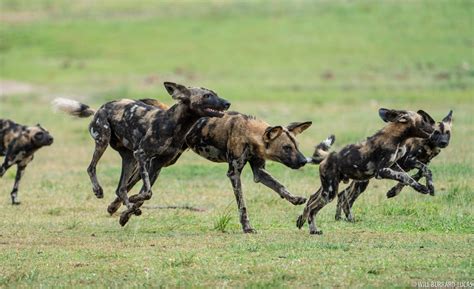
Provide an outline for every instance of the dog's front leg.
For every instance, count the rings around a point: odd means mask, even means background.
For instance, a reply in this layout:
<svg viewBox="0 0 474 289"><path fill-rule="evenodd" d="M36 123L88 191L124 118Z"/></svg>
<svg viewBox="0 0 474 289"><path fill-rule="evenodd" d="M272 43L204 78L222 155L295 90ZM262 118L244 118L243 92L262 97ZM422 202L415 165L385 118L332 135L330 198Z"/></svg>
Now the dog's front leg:
<svg viewBox="0 0 474 289"><path fill-rule="evenodd" d="M238 159L229 159L229 168L227 174L228 178L229 178L232 185L237 204L240 216L240 221L244 233L256 233L256 231L251 227L249 219L247 214L247 210L245 202L243 195L241 183L241 174L242 170L245 165L246 161L242 157Z"/></svg>
<svg viewBox="0 0 474 289"><path fill-rule="evenodd" d="M386 193L387 197L388 198L392 198L398 195L406 185L402 183L399 183L394 186ZM415 174L411 176L412 179L416 181L418 181L423 177L423 173L421 170L417 170L419 171Z"/></svg>
<svg viewBox="0 0 474 289"><path fill-rule="evenodd" d="M402 172L396 171L390 168L382 168L377 171L376 178L379 179L389 179L396 180L400 182L405 185L409 185L410 186L417 191L423 194L427 194L429 193L429 189L425 186L419 183L410 177L406 172Z"/></svg>
<svg viewBox="0 0 474 289"><path fill-rule="evenodd" d="M306 203L306 198L292 195L286 188L285 186L280 183L269 174L265 169L265 162L262 160L251 160L250 163L253 173L255 182L258 183L260 182L274 191L281 196L280 197L285 199L294 205L300 205Z"/></svg>
<svg viewBox="0 0 474 289"><path fill-rule="evenodd" d="M417 160L415 166L415 167L419 169L418 175L421 171L423 177L425 177L426 181L426 185L430 191L430 195L434 196L435 194L435 190L433 181L432 177L432 173L427 164L425 164ZM415 180L418 181L421 177Z"/></svg>
<svg viewBox="0 0 474 289"><path fill-rule="evenodd" d="M18 191L21 179L24 173L24 171L26 167L26 165L17 165L17 171L15 179L15 181L11 195L12 205L19 205L20 203L18 199Z"/></svg>

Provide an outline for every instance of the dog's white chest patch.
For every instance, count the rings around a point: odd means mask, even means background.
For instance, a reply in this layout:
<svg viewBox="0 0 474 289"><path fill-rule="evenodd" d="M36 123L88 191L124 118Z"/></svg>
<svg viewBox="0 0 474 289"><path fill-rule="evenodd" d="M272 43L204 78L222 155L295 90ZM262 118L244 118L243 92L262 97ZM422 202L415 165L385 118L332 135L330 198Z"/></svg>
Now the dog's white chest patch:
<svg viewBox="0 0 474 289"><path fill-rule="evenodd" d="M390 162L395 162L399 159L406 154L407 150L406 146L404 145L397 147L397 150L392 154L390 158Z"/></svg>

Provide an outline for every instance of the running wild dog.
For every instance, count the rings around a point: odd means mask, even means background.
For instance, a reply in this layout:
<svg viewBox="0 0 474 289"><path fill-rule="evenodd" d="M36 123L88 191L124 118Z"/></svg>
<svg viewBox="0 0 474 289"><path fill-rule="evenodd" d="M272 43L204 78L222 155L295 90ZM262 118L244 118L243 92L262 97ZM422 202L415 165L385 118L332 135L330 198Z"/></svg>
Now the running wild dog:
<svg viewBox="0 0 474 289"><path fill-rule="evenodd" d="M0 119L0 156L5 156L4 161L0 168L0 177L2 177L9 168L14 165L17 165L17 170L13 189L11 193L11 197L12 205L19 205L18 192L21 179L28 163L32 161L34 157L34 153L43 146L50 146L53 142L53 138L48 131L43 128L39 124L30 127L21 125L9 120Z"/></svg>
<svg viewBox="0 0 474 289"><path fill-rule="evenodd" d="M333 152L321 161L319 169L320 173L321 188L310 197L302 214L297 221L297 227L301 228L308 219L311 234L322 234L315 224L315 215L326 205L334 199L338 192L338 188L341 181L347 182L351 179L358 181L368 180L372 178L397 180L405 185L409 185L421 193L429 193L429 188L415 181L405 172L396 171L391 168L406 152L407 148L404 144L407 139L415 137L426 139L433 133L435 121L427 113L421 110L417 112L398 110L379 109L380 118L389 124L362 143L348 145L339 152ZM345 201L342 207L346 215L353 219L349 207Z"/></svg>
<svg viewBox="0 0 474 289"><path fill-rule="evenodd" d="M443 148L447 147L450 141L452 118L452 112L451 110L445 118L436 124L434 133L428 139L416 138L410 138L405 143L407 150L406 154L393 165L392 169L396 171L403 171L408 172L414 169L418 169L417 173L410 178L418 182L424 176L426 180L426 185L429 189L430 195L435 195L431 172L427 167L431 160L439 154ZM347 202L350 209L358 197L364 192L368 185L369 180L362 181L352 181L348 188L338 194L338 201L335 219L340 220L343 202ZM399 194L406 185L400 182L390 189L387 193L387 198L392 198ZM351 221L349 216L345 217Z"/></svg>
<svg viewBox="0 0 474 289"><path fill-rule="evenodd" d="M141 215L140 206L153 195L151 189L160 172L161 168L174 164L180 156L185 148L185 135L193 124L201 117L222 117L224 113L230 106L229 102L221 98L213 91L205 88L189 87L166 81L164 85L167 91L177 103L167 110L147 104L147 101L138 101L126 99L109 102L103 105L96 111L87 106L76 101L64 99L56 99L53 104L58 109L75 116L84 117L94 116L88 130L95 141L95 152L87 170L90 177L95 195L99 198L103 198L103 191L97 179L96 172L96 165L109 144L122 156L122 171L118 187L116 191L117 196L128 208L120 215L120 223L123 227L128 221L132 214ZM130 189L130 178L138 167L143 184L140 194L133 195L129 198L127 194Z"/></svg>
<svg viewBox="0 0 474 289"><path fill-rule="evenodd" d="M232 185L240 215L240 220L244 233L251 233L256 232L250 224L242 191L240 175L245 165L249 163L252 169L255 182L260 182L276 192L280 197L285 199L294 205L302 204L307 200L302 197L292 195L285 187L272 177L265 169L265 160L272 160L283 164L293 169L298 169L306 164L307 160L299 150L295 137L311 126L311 122L292 123L286 127L280 126L271 126L264 122L253 117L235 112L228 112L221 118L201 118L190 130L186 137L186 143L194 152L207 159L214 162L228 162L228 168L227 174Z"/></svg>

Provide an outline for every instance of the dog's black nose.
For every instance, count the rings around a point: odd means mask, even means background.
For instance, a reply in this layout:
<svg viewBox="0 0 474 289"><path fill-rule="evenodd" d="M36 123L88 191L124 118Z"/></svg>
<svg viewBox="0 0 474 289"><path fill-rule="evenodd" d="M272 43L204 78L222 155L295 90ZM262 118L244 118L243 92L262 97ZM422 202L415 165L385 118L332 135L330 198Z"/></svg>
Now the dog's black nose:
<svg viewBox="0 0 474 289"><path fill-rule="evenodd" d="M298 163L298 166L301 167L302 167L308 163L307 159L305 158L301 159L300 159Z"/></svg>
<svg viewBox="0 0 474 289"><path fill-rule="evenodd" d="M224 106L226 110L231 106L231 103L226 101L225 103L224 101Z"/></svg>
<svg viewBox="0 0 474 289"><path fill-rule="evenodd" d="M448 142L444 141L441 141L439 144L439 146L444 148L445 147L448 145Z"/></svg>

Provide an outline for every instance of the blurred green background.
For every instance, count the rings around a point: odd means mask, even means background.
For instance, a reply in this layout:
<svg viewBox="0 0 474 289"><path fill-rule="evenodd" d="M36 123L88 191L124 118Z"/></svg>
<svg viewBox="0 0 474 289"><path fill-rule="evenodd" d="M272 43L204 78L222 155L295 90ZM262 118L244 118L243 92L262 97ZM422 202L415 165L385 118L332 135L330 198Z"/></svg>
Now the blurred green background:
<svg viewBox="0 0 474 289"><path fill-rule="evenodd" d="M23 124L42 123L55 137L55 145L40 151L28 169L20 190L21 206L12 208L8 201L15 173L12 169L0 182L0 287L64 287L79 286L102 287L228 287L268 288L340 287L411 287L419 281L473 280L473 229L474 55L474 2L469 0L357 1L184 1L0 0L0 118L11 118ZM113 197L120 170L117 154L109 149L98 167L99 178L104 186L106 198L100 201L93 198L86 170L94 145L87 131L88 120L74 120L52 112L49 102L56 96L75 98L96 108L111 99L152 97L169 104L174 103L162 86L163 81L175 81L186 85L208 87L233 103L231 109L250 114L276 125L312 119L314 125L298 138L303 152L310 156L314 145L333 132L336 136L336 149L369 136L384 125L376 113L380 107L428 111L437 121L454 109L453 141L432 163L437 197L422 196L408 189L395 199L385 200L385 193L394 183L390 181L375 180L354 206L357 223L334 222L334 203L320 213L319 224L326 234L315 238L295 229L294 222L303 207L293 207L260 184L254 184L249 168L244 171L244 191L250 218L259 235L242 236L230 183L225 176L226 166L210 163L188 151L177 164L163 171L154 189L153 205L187 204L207 209L202 213L182 211L147 210L123 229L119 227L117 217L108 217L104 209ZM268 170L295 194L309 196L319 185L317 166L308 166L295 172L280 164L268 163Z"/></svg>

